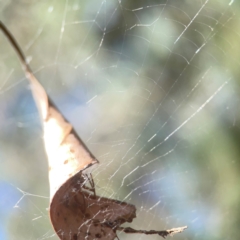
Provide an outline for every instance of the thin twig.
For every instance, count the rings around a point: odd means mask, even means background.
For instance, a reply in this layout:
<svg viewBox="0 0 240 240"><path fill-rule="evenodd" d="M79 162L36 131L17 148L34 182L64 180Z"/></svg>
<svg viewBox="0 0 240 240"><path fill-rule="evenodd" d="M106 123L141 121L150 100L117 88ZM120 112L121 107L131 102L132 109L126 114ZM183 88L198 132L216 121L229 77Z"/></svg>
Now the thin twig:
<svg viewBox="0 0 240 240"><path fill-rule="evenodd" d="M136 233L149 235L153 234L157 234L162 237L164 238L168 236L169 235L171 236L177 233L180 233L184 231L187 227L188 226L184 226L184 227L173 228L168 230L163 230L159 231L153 230L136 230L130 227L118 227L117 230L122 231L126 233Z"/></svg>
<svg viewBox="0 0 240 240"><path fill-rule="evenodd" d="M0 27L5 35L8 39L12 45L17 54L18 55L22 65L24 71L27 77L29 76L26 74L32 74L32 72L30 68L22 51L20 47L14 37L11 33L2 22L1 20L0 22Z"/></svg>

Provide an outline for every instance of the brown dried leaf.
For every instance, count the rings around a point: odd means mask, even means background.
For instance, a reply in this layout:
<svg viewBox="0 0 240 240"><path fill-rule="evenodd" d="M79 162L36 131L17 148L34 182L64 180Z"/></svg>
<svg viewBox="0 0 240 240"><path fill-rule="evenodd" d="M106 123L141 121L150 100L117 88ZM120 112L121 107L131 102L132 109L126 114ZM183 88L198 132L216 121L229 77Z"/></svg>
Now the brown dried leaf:
<svg viewBox="0 0 240 240"><path fill-rule="evenodd" d="M34 98L41 116L44 134L44 140L46 152L48 157L49 169L50 195L50 216L53 227L61 240L70 240L84 239L88 240L99 239L103 239L112 240L117 237L116 231L123 231L127 233L157 234L165 238L166 236L181 232L188 227L177 228L161 231L149 230L151 231L141 230L136 230L129 227L121 227L121 224L132 221L136 216L136 209L134 205L119 201L100 197L95 195L94 181L84 174L84 170L99 162L88 149L71 126L56 108L47 95L44 89L32 73L20 48L11 34L4 25L0 21L0 27L11 43L19 56L26 75L30 82ZM90 187L86 186L89 181Z"/></svg>
<svg viewBox="0 0 240 240"><path fill-rule="evenodd" d="M86 239L90 240L95 239L105 239L112 240L117 236L116 233L117 228L124 222L131 222L134 217L136 217L136 209L134 205L129 204L106 198L101 198L82 189L82 176L80 172L63 184L54 196L50 206L50 214L53 226L60 239L64 240L71 239Z"/></svg>

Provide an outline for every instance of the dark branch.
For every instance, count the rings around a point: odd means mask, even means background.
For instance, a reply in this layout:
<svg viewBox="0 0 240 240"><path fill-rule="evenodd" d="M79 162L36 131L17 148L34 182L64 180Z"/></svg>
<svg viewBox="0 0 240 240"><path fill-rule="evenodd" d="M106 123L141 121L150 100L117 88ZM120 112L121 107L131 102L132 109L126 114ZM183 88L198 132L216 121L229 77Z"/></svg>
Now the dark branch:
<svg viewBox="0 0 240 240"><path fill-rule="evenodd" d="M26 61L26 59L20 47L17 42L13 36L2 22L0 20L0 30L1 28L3 32L14 48L16 52L19 57L21 62L24 69L24 72L27 73L32 73L32 72L29 66Z"/></svg>
<svg viewBox="0 0 240 240"><path fill-rule="evenodd" d="M157 230L148 230L150 231L144 230L136 230L130 227L125 227L127 228L122 227L118 227L117 230L122 231L126 233L136 233L149 235L152 234L157 234L162 237L164 238L168 236L169 235L171 236L177 233L180 233L184 231L187 227L188 226L183 226L185 227L174 228L167 230L155 231Z"/></svg>

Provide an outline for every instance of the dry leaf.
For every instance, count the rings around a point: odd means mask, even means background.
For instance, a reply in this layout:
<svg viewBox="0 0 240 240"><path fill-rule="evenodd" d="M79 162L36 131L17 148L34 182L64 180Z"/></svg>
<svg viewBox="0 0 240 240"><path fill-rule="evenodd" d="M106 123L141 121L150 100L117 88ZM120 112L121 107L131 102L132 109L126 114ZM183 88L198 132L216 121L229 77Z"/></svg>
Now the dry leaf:
<svg viewBox="0 0 240 240"><path fill-rule="evenodd" d="M98 239L104 239L111 240L117 237L116 231L122 231L126 233L157 234L165 238L166 236L181 232L188 227L183 227L160 231L150 230L151 231L141 230L136 230L129 227L121 227L121 224L132 221L136 216L136 210L135 206L124 202L120 202L116 200L96 196L94 182L92 178L85 174L85 170L98 162L82 141L73 128L57 109L47 95L43 87L34 76L31 71L20 48L11 34L4 25L0 21L0 27L13 46L19 56L25 72L26 76L30 81L32 92L42 120L45 147L48 158L49 168L50 196L50 216L53 227L61 240L70 240L85 239L89 240Z"/></svg>
<svg viewBox="0 0 240 240"><path fill-rule="evenodd" d="M56 232L61 239L90 239L88 240L97 239L113 239L117 236L116 233L117 228L124 222L131 222L136 216L136 209L134 205L129 204L106 198L99 197L84 190L84 186L85 182L82 182L82 175L80 172L67 181L56 193L51 203L50 212L52 223Z"/></svg>

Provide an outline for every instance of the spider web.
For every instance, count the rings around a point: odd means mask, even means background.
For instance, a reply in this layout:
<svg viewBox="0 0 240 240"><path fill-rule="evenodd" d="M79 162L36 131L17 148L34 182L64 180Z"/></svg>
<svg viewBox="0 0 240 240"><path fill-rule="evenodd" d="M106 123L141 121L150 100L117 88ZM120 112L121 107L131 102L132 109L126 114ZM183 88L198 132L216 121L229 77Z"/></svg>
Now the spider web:
<svg viewBox="0 0 240 240"><path fill-rule="evenodd" d="M85 1L33 1L24 0L20 1L5 1L0 4L1 12L1 19L15 36L27 58L35 75L59 108L100 162L93 172L97 195L128 202L137 206L137 217L130 226L139 229L154 229L159 230L188 225L188 230L181 234L175 235L173 239L238 239L240 235L238 230L239 224L240 177L239 172L239 96L238 98L240 24L239 17L240 6L238 2L233 0L179 1L174 0L122 1L89 0ZM48 172L47 160L42 141L42 132L38 113L28 84L15 53L1 33L0 38L0 80L0 157L1 161L0 174L0 239L58 239L52 228L48 215L49 199ZM159 239L159 236L132 235L118 233L119 239Z"/></svg>

